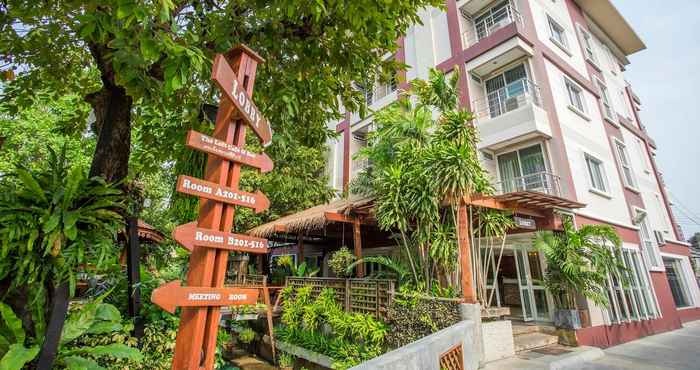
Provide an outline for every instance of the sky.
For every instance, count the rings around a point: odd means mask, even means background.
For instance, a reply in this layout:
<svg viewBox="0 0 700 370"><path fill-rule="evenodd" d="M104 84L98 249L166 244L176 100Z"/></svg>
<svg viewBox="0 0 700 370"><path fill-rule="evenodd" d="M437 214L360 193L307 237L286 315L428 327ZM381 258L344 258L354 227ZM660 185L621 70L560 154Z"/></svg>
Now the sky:
<svg viewBox="0 0 700 370"><path fill-rule="evenodd" d="M647 45L647 49L630 56L630 63L625 74L633 89L642 101L640 118L658 147L656 159L669 191L676 219L682 225L686 239L700 230L700 124L700 43L700 0L612 0L615 5Z"/></svg>

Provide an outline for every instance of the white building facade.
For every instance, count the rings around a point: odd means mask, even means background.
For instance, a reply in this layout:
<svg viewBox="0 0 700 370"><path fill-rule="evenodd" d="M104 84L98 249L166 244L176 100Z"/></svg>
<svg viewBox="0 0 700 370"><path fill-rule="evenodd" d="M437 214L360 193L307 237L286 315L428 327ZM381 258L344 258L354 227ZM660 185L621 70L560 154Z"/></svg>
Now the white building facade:
<svg viewBox="0 0 700 370"><path fill-rule="evenodd" d="M576 224L607 224L615 227L625 243L621 258L630 271L630 284L624 285L612 276L608 287L611 307L604 309L583 301L585 327L576 333L580 343L605 347L650 334L678 328L685 321L700 318L700 295L688 259L690 252L674 219L654 155L657 148L639 120L640 101L623 75L628 56L645 48L644 43L609 0L447 0L445 9L426 9L421 12L422 25L414 25L399 42L400 50L393 56L409 66L396 85L377 85L368 96L368 108L376 111L397 99L397 90L408 87L407 81L427 78L431 67L447 72L460 70L461 103L475 113L480 139L478 146L485 167L489 170L500 194L531 192L586 205L575 209L554 209L550 217L562 212L573 215ZM514 266L512 278L503 277L494 288L499 290L499 303L516 309L524 320L550 320L552 310L551 299L544 291L541 278L544 267L541 256L529 246L532 234L522 230L508 242ZM347 112L343 120L328 124L340 134L337 140L329 142L328 171L331 186L343 191L349 182L366 164L351 158L365 144L366 133L372 129L372 115L362 118L357 113ZM546 229L557 221L537 219L538 229ZM521 274L528 276L525 283L516 278Z"/></svg>

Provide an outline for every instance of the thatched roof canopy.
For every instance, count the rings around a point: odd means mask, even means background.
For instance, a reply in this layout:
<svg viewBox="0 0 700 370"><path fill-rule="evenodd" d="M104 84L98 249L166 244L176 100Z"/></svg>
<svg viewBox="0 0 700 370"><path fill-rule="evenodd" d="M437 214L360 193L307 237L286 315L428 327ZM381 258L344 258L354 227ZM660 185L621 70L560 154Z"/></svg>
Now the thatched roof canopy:
<svg viewBox="0 0 700 370"><path fill-rule="evenodd" d="M348 215L359 209L366 210L373 202L373 198L353 195L352 195L347 198L343 198L324 204L312 207L307 209L278 219L259 226L249 230L248 234L259 237L268 237L276 233L302 234L321 229L333 221L326 217L326 213L334 213Z"/></svg>

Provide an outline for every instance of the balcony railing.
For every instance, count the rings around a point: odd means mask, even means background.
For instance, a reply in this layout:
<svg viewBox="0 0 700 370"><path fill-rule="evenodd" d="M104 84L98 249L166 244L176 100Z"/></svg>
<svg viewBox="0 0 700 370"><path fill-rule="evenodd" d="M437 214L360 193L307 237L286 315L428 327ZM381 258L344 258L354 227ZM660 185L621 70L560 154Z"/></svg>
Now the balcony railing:
<svg viewBox="0 0 700 370"><path fill-rule="evenodd" d="M557 196L561 196L560 177L548 172L540 172L534 174L512 178L495 184L497 194L503 194L524 191L532 191Z"/></svg>
<svg viewBox="0 0 700 370"><path fill-rule="evenodd" d="M513 82L500 89L488 93L486 98L474 101L473 106L474 113L478 119L489 118L495 118L499 116L530 104L541 106L541 100L539 88L531 81L526 79L522 79Z"/></svg>
<svg viewBox="0 0 700 370"><path fill-rule="evenodd" d="M469 19L467 21L468 27L471 28L462 33L462 41L465 48L475 44L481 40L489 36L500 29L513 23L523 24L523 19L519 12L511 5L509 4L485 17L480 17L475 20Z"/></svg>

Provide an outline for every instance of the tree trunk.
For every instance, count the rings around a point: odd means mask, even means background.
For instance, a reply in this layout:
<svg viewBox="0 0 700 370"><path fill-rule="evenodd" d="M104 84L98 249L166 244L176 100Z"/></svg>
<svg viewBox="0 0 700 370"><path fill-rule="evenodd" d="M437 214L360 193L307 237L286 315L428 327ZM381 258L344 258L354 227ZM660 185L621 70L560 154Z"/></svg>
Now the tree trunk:
<svg viewBox="0 0 700 370"><path fill-rule="evenodd" d="M110 83L98 92L89 96L88 100L92 105L96 119L95 128L99 130L99 135L90 171L90 176L103 176L107 182L115 182L125 179L128 173L128 166L130 153L131 135L130 115L132 106L132 99L126 93L124 88Z"/></svg>
<svg viewBox="0 0 700 370"><path fill-rule="evenodd" d="M90 171L90 176L102 176L107 182L117 182L123 180L128 174L128 164L130 153L131 124L130 117L133 101L124 88L116 84L115 75L111 61L108 57L109 49L104 45L89 44L89 48L101 73L101 78L103 85L100 90L86 97L93 109L95 117L94 130L99 135ZM54 289L50 304L51 309L49 326L47 330L47 337L42 346L38 367L40 369L51 369L57 353L60 337L66 317L69 299L67 282Z"/></svg>
<svg viewBox="0 0 700 370"><path fill-rule="evenodd" d="M63 327L68 310L69 298L69 287L67 281L53 288L50 295L51 305L51 311L48 326L46 330L45 339L37 361L37 370L49 370L53 368L53 363L57 353Z"/></svg>

